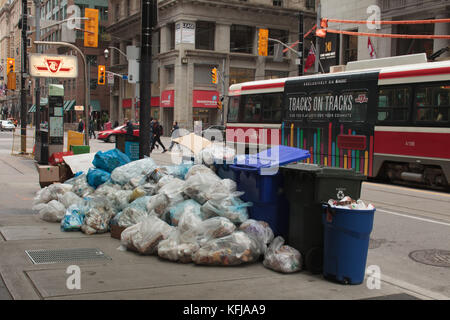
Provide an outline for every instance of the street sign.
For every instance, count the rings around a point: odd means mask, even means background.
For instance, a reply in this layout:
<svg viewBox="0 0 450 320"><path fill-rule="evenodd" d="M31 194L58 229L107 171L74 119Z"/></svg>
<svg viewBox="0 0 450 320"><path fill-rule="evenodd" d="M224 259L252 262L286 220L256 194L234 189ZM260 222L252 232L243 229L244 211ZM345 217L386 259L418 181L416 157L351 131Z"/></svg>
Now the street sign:
<svg viewBox="0 0 450 320"><path fill-rule="evenodd" d="M122 79L124 80L128 80L128 75L122 75Z"/></svg>
<svg viewBox="0 0 450 320"><path fill-rule="evenodd" d="M35 54L29 54L30 75L33 77L56 78L77 78L78 74L78 62L76 56L66 55L57 55Z"/></svg>
<svg viewBox="0 0 450 320"><path fill-rule="evenodd" d="M107 75L107 81L109 85L113 85L114 83L114 74L108 72Z"/></svg>

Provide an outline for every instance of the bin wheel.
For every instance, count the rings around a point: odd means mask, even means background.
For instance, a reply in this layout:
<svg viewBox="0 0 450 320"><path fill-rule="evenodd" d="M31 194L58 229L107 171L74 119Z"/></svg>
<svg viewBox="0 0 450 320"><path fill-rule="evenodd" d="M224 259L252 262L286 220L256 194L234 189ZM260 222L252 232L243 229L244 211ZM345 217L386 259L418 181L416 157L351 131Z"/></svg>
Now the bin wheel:
<svg viewBox="0 0 450 320"><path fill-rule="evenodd" d="M314 274L318 274L322 272L323 266L323 252L322 248L318 247L312 247L306 254L305 261L306 269L310 271L310 272Z"/></svg>
<svg viewBox="0 0 450 320"><path fill-rule="evenodd" d="M113 143L117 142L116 141L116 136L114 135L110 135L108 138L108 142Z"/></svg>

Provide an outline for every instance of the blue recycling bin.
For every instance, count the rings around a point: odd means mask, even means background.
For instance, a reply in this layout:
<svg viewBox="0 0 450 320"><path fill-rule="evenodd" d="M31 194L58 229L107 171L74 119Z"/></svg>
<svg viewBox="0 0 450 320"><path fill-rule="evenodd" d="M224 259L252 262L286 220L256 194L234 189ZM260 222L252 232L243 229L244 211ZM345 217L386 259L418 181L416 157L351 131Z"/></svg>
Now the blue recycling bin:
<svg viewBox="0 0 450 320"><path fill-rule="evenodd" d="M249 207L249 215L251 219L262 220L268 222L273 231L275 236L280 235L287 239L288 234L289 216L289 204L283 192L283 176L278 170L280 166L309 158L311 154L306 150L284 146L277 146L256 154L237 156L234 164L227 167L222 167L222 174L219 170L219 176L224 175L230 168L233 173L229 174L230 178L234 180L237 184L237 190L245 192L242 199L253 203L253 207Z"/></svg>
<svg viewBox="0 0 450 320"><path fill-rule="evenodd" d="M323 205L322 221L324 225L324 257L323 274L326 279L346 284L361 284L364 280L369 244L370 234L372 230L375 210L361 210L332 208L328 205Z"/></svg>

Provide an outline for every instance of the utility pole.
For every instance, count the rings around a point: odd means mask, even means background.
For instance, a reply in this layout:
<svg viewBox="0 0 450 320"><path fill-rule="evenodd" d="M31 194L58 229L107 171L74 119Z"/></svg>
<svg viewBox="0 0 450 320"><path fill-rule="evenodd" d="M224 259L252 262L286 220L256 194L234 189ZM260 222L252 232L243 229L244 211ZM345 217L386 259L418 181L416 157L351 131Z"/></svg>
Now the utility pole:
<svg viewBox="0 0 450 320"><path fill-rule="evenodd" d="M40 115L40 78L35 78L35 107L36 105L35 114L35 146L39 140L40 122L41 122ZM40 18L41 14L40 9L40 0L34 0L35 8L35 39L40 41ZM36 49L37 53L41 53L40 50L40 46L36 44ZM35 160L37 156L35 153Z"/></svg>
<svg viewBox="0 0 450 320"><path fill-rule="evenodd" d="M157 24L155 20L157 7L156 0L141 0L141 31L140 78L140 122L139 126L140 130L139 139L139 158L142 159L146 156L150 156L150 113L151 91L151 78L152 32L153 26Z"/></svg>
<svg viewBox="0 0 450 320"><path fill-rule="evenodd" d="M316 36L315 54L316 55L315 64L315 73L318 73L319 71L319 62L320 56L319 47L320 49L319 41L319 37ZM317 9L317 19L316 24L317 22L317 29L318 31L321 27L320 22L321 24L321 4L319 1Z"/></svg>
<svg viewBox="0 0 450 320"><path fill-rule="evenodd" d="M21 153L24 154L26 153L26 136L27 118L26 120L27 112L27 102L26 104L27 96L25 86L25 76L27 68L27 14L28 16L27 7L27 0L22 0L22 20L21 25L22 31L21 35L22 35L21 73L21 106L20 110L21 126Z"/></svg>
<svg viewBox="0 0 450 320"><path fill-rule="evenodd" d="M303 12L300 12L299 17L299 42L298 46L299 55L298 53L299 62L300 62L298 66L298 76L302 76L304 71L303 64L304 58L303 60L304 49L303 51L304 46L303 41L304 43L304 25Z"/></svg>

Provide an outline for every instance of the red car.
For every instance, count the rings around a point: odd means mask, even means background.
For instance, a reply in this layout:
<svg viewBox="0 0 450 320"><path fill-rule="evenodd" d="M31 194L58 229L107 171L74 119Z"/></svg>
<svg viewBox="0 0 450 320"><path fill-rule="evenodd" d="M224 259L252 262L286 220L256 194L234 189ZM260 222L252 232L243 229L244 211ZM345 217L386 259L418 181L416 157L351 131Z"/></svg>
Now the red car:
<svg viewBox="0 0 450 320"><path fill-rule="evenodd" d="M116 141L116 136L119 135L126 134L126 127L124 124L113 129L101 131L98 134L97 139L107 142L115 143ZM133 129L135 130L139 129L139 125L137 124L133 124Z"/></svg>

